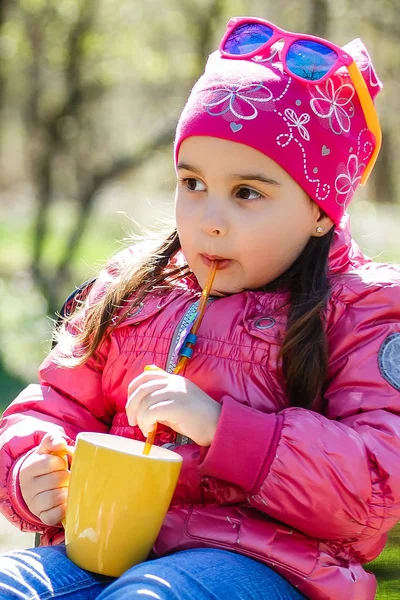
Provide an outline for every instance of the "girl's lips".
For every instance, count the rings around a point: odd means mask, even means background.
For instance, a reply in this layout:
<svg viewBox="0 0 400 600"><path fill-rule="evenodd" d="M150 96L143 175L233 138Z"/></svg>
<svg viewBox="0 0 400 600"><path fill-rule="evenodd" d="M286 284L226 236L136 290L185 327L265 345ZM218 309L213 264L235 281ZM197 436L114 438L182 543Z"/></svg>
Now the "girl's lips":
<svg viewBox="0 0 400 600"><path fill-rule="evenodd" d="M213 261L217 262L217 270L221 270L226 268L230 265L232 261L229 259L215 258L211 259L208 255L200 254L201 259L206 266L210 267Z"/></svg>

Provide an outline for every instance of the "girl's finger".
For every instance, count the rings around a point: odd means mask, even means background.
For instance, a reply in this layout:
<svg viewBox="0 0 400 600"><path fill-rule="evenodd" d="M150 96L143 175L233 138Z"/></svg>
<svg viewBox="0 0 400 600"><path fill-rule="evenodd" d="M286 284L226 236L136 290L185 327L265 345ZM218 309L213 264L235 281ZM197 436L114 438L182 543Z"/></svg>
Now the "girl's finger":
<svg viewBox="0 0 400 600"><path fill-rule="evenodd" d="M64 459L56 455L43 454L38 456L34 463L30 464L30 473L31 477L36 478L57 471L65 471L66 468L66 464Z"/></svg>
<svg viewBox="0 0 400 600"><path fill-rule="evenodd" d="M62 451L66 451L67 447L67 443L65 439L60 434L46 433L42 439L37 451L38 454L50 454L53 452Z"/></svg>
<svg viewBox="0 0 400 600"><path fill-rule="evenodd" d="M57 525L64 519L66 511L66 501L58 506L54 507L49 510L41 512L38 516L45 525Z"/></svg>
<svg viewBox="0 0 400 600"><path fill-rule="evenodd" d="M146 436L152 431L157 422L167 424L171 424L171 418L174 410L170 411L174 404L174 400L168 399L162 399L156 400L152 397L152 402L144 410L141 405L137 415L137 423L143 434Z"/></svg>
<svg viewBox="0 0 400 600"><path fill-rule="evenodd" d="M153 393L166 387L166 382L165 377L156 381L148 381L140 385L128 398L126 406L126 412L128 419L129 424L133 426L137 425L137 418L136 416L138 408L145 398Z"/></svg>
<svg viewBox="0 0 400 600"><path fill-rule="evenodd" d="M132 395L140 385L153 380L159 380L164 379L170 375L162 370L149 370L145 371L132 380L128 386L128 396Z"/></svg>
<svg viewBox="0 0 400 600"><path fill-rule="evenodd" d="M155 424L157 422L166 424L170 426L175 425L181 420L182 416L181 404L176 396L167 386L161 389L156 389L142 399L136 410L136 422L144 434L149 433Z"/></svg>
<svg viewBox="0 0 400 600"><path fill-rule="evenodd" d="M31 488L33 497L40 494L45 490L54 489L65 487L68 485L70 477L70 472L65 469L62 471L57 471L33 478Z"/></svg>
<svg viewBox="0 0 400 600"><path fill-rule="evenodd" d="M48 490L39 494L34 498L33 502L33 506L39 514L50 510L55 507L67 502L68 490L69 488L65 487L56 489Z"/></svg>

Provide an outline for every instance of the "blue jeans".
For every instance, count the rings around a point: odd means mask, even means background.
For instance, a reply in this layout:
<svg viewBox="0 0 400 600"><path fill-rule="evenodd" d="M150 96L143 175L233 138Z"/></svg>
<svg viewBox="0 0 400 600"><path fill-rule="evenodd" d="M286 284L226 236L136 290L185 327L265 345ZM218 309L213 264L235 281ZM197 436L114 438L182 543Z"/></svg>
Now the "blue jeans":
<svg viewBox="0 0 400 600"><path fill-rule="evenodd" d="M264 564L238 554L223 550L202 548L184 551L140 564L130 569L117 579L97 575L79 568L66 557L64 545L11 552L0 556L0 600L46 600L52 598L67 600L122 600L135 598L148 600L305 600L303 596L284 579Z"/></svg>

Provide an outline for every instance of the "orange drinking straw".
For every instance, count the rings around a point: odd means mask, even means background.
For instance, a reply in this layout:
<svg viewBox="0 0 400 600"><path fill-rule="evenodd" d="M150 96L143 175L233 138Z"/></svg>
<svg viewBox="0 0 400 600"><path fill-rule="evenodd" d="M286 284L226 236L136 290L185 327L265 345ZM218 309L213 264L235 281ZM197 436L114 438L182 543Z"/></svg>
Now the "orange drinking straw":
<svg viewBox="0 0 400 600"><path fill-rule="evenodd" d="M212 261L206 283L202 291L196 317L190 332L191 334L196 335L202 321L205 311L208 298L210 294L217 269L217 261ZM143 451L142 455L149 455L152 446L154 442L157 429L157 422L149 434L148 434ZM181 356L173 372L175 374L181 373L185 367L189 357L187 356ZM162 370L157 367L151 365L145 367L145 370ZM186 347L191 349L194 345L194 342L188 342Z"/></svg>

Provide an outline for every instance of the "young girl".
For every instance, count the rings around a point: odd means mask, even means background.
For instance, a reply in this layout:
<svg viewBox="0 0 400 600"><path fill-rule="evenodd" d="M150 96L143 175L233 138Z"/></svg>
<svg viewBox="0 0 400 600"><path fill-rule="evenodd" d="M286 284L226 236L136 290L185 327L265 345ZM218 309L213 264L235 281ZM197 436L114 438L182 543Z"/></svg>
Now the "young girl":
<svg viewBox="0 0 400 600"><path fill-rule="evenodd" d="M151 255L134 246L115 257L97 279L82 309L66 324L57 345L39 369L40 384L28 386L4 413L1 432L1 504L3 513L24 531L41 532L43 548L9 553L0 558L0 598L124 599L142 596L165 600L178 599L373 600L376 589L375 577L360 565L377 557L400 514L400 275L396 267L372 263L351 240L345 211L359 183L365 181L379 152L380 130L372 100L382 87L360 39L341 49L324 40L288 33L260 19L231 19L219 50L212 54L179 119L175 142L176 192L176 229ZM65 510L68 476L63 460L50 453L73 444L79 431L97 431L142 440L158 421L156 444L172 446L185 459L176 492L150 559L114 580L81 570L66 558L61 523ZM219 266L197 342L183 376L171 374L195 315L200 293L214 259ZM147 364L157 365L162 371L143 371Z"/></svg>

